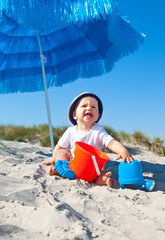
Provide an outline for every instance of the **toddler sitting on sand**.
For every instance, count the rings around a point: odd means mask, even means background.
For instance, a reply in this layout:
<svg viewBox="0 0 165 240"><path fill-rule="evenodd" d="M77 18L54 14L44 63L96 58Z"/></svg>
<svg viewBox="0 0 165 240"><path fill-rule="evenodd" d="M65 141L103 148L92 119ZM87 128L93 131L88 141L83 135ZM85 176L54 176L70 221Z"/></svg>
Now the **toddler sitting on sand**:
<svg viewBox="0 0 165 240"><path fill-rule="evenodd" d="M52 160L49 162L45 162L44 165L54 165L57 160L69 161L73 152L75 147L75 143L77 141L86 143L102 151L102 146L104 145L110 149L113 152L118 154L116 160L123 159L123 161L132 162L133 158L125 147L106 132L103 127L102 127L97 124L101 117L103 112L103 107L102 102L98 96L90 92L82 92L74 98L69 107L68 112L68 118L71 124L75 125L68 128L60 139L54 150ZM101 171L101 175L97 176L94 181L97 185L105 185L110 186L119 187L118 182L111 177L112 173L110 172L106 172L104 166ZM60 175L53 166L49 171L49 175Z"/></svg>

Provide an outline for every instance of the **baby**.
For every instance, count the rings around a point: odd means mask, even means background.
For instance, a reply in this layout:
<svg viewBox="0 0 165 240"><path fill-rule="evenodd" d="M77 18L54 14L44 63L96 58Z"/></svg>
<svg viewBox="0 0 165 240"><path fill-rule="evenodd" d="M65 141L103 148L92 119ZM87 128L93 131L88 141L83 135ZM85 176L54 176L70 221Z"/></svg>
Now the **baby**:
<svg viewBox="0 0 165 240"><path fill-rule="evenodd" d="M68 118L71 124L75 125L68 128L60 139L54 150L52 160L49 162L44 163L44 165L54 165L57 160L69 161L73 152L74 152L75 144L77 141L86 143L102 151L102 146L104 145L110 149L113 152L118 154L116 160L123 159L123 161L132 162L133 158L125 147L106 132L103 127L99 126L98 123L102 115L103 111L103 107L102 102L98 96L90 92L83 92L78 95L75 98L71 103L68 110ZM112 172L106 172L105 167L101 170L101 175L97 176L94 180L95 183L99 185L106 185L110 187L112 186L119 187L118 183L115 179L111 178ZM49 175L60 175L53 166L49 171Z"/></svg>

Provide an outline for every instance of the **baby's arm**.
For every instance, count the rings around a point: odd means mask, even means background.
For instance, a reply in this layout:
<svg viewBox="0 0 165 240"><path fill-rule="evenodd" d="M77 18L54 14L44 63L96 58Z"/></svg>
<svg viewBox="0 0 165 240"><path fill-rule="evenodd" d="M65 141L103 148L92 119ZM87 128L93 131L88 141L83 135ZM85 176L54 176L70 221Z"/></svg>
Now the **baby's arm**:
<svg viewBox="0 0 165 240"><path fill-rule="evenodd" d="M119 156L115 159L118 160L121 158L122 158L124 163L124 161L131 162L133 161L133 157L129 154L128 150L119 142L118 141L113 139L110 143L109 142L108 148L115 153L119 154L117 155Z"/></svg>

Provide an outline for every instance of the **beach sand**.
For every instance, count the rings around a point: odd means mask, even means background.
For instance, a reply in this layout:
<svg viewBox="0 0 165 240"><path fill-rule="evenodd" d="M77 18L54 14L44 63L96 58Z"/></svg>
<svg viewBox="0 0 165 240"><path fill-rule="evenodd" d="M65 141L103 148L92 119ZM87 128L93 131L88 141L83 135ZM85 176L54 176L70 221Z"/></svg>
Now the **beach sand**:
<svg viewBox="0 0 165 240"><path fill-rule="evenodd" d="M93 183L91 184L82 180L74 180L64 179L58 176L48 176L49 167L41 164L45 161L48 161L51 157L51 149L37 146L26 143L8 142L1 139L0 142L0 240L6 240L10 239L19 240L57 240L86 240L90 239L101 240L108 240L112 239L123 240L165 240L165 157L160 157L146 150L144 147L127 145L133 157L141 162L144 179L154 179L156 183L154 190L151 193L144 190L120 189L109 188L105 186L98 186ZM111 161L108 162L108 169L112 171L113 176L117 178L117 171L120 161L115 161L116 154L108 154Z"/></svg>

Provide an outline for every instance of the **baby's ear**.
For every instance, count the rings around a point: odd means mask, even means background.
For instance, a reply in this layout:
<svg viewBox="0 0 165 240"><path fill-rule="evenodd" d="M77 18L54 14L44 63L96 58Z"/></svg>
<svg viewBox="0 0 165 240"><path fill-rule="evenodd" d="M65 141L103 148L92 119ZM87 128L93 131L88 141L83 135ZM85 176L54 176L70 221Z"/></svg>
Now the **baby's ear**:
<svg viewBox="0 0 165 240"><path fill-rule="evenodd" d="M75 112L74 110L72 115L74 120L77 121L78 119L76 115L76 110Z"/></svg>
<svg viewBox="0 0 165 240"><path fill-rule="evenodd" d="M98 116L97 121L99 119L100 115L100 113L98 113Z"/></svg>

